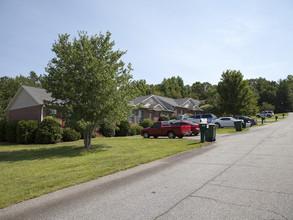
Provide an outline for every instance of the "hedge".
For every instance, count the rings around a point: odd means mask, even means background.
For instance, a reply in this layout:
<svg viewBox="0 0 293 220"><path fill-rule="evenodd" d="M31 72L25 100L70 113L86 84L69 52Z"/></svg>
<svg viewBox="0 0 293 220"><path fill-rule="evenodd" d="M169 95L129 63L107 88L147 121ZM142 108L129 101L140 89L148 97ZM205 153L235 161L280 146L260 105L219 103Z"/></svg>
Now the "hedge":
<svg viewBox="0 0 293 220"><path fill-rule="evenodd" d="M6 141L6 123L8 122L4 121L0 121L0 142L2 142Z"/></svg>
<svg viewBox="0 0 293 220"><path fill-rule="evenodd" d="M20 122L19 120L16 130L16 137L17 143L24 144L29 144L34 143L35 136L36 130L38 126L38 121L34 120L21 120Z"/></svg>
<svg viewBox="0 0 293 220"><path fill-rule="evenodd" d="M158 120L159 121L168 121L171 119L166 115L161 115Z"/></svg>
<svg viewBox="0 0 293 220"><path fill-rule="evenodd" d="M81 138L81 134L73 129L71 128L63 128L62 131L63 129L62 137L62 141L76 141L80 139Z"/></svg>
<svg viewBox="0 0 293 220"><path fill-rule="evenodd" d="M8 121L6 124L6 140L11 143L17 143L17 136L16 132L17 126L19 121Z"/></svg>
<svg viewBox="0 0 293 220"><path fill-rule="evenodd" d="M116 135L119 136L126 136L130 134L130 124L128 120L124 120L119 123L117 127L120 129L118 130Z"/></svg>
<svg viewBox="0 0 293 220"><path fill-rule="evenodd" d="M99 130L102 135L106 137L113 137L115 134L115 127L113 123L107 121L103 121L105 122L101 123L100 128Z"/></svg>
<svg viewBox="0 0 293 220"><path fill-rule="evenodd" d="M50 117L46 117L40 124L36 132L36 135L35 142L39 144L53 144L61 141L62 137L62 130L61 125L58 121L57 119Z"/></svg>
<svg viewBox="0 0 293 220"><path fill-rule="evenodd" d="M152 126L154 122L152 119L145 119L140 123L140 127L141 125L144 129L145 128Z"/></svg>

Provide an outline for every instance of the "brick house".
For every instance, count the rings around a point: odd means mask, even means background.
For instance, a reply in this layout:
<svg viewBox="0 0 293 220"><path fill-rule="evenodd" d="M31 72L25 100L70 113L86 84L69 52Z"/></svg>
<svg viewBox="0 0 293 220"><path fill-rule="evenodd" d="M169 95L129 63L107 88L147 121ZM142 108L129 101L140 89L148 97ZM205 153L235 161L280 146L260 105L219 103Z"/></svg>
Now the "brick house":
<svg viewBox="0 0 293 220"><path fill-rule="evenodd" d="M201 101L190 98L175 99L164 97L156 95L150 95L138 97L131 101L131 105L138 108L132 112L134 114L127 119L133 124L138 124L144 119L149 118L155 121L162 115L172 116L173 115L182 115L190 113L190 114L194 114L204 111L199 108L200 102Z"/></svg>
<svg viewBox="0 0 293 220"><path fill-rule="evenodd" d="M47 93L45 89L41 88L26 86L21 86L6 108L5 111L8 117L8 121L19 120L36 120L40 122L49 114L47 113L53 114L57 114L57 111L53 108L44 104L44 100L49 101L53 101L51 94ZM58 119L62 124L65 123Z"/></svg>

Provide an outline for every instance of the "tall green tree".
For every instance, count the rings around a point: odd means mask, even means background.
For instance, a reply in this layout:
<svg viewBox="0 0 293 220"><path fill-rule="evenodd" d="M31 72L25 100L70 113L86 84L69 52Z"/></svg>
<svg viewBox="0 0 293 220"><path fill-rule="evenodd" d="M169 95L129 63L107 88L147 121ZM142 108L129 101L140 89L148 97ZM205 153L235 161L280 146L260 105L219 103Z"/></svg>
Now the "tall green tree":
<svg viewBox="0 0 293 220"><path fill-rule="evenodd" d="M188 91L184 85L183 79L181 77L177 76L178 77L164 78L161 84L160 85L160 90L166 97L180 99L178 98L183 98L187 97L188 93Z"/></svg>
<svg viewBox="0 0 293 220"><path fill-rule="evenodd" d="M131 110L129 104L131 99L135 98L136 95L131 88L130 84L132 77L130 73L132 69L130 62L126 67L121 58L126 52L114 49L115 42L110 39L111 33L107 31L106 35L101 34L90 36L85 32L78 32L78 37L74 37L71 42L69 34L60 34L58 40L54 42L52 50L56 56L48 64L46 70L48 74L44 76L43 86L47 91L52 93L53 101L51 104L55 104L59 109L67 120L78 121L83 129L84 133L84 146L88 148L91 144L91 136L94 129L102 122L106 119L111 122L116 121L120 121L126 118Z"/></svg>
<svg viewBox="0 0 293 220"><path fill-rule="evenodd" d="M222 74L221 80L218 84L217 90L219 95L219 104L221 109L224 114L229 115L247 114L246 115L254 114L256 110L256 99L253 94L246 80L243 80L243 76L240 71L232 70L228 70Z"/></svg>
<svg viewBox="0 0 293 220"><path fill-rule="evenodd" d="M292 91L290 87L290 81L286 80L280 80L276 94L275 107L275 111L278 112L283 112L292 111L293 107L293 96Z"/></svg>

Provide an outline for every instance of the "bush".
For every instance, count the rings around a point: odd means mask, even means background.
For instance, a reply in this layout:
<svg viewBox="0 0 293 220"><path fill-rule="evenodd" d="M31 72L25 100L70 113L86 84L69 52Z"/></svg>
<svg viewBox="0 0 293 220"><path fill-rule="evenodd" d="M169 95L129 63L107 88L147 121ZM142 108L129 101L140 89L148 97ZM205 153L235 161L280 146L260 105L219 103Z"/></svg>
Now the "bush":
<svg viewBox="0 0 293 220"><path fill-rule="evenodd" d="M114 124L107 121L105 121L100 125L100 129L99 130L103 136L108 137L113 137L115 134L115 126L113 125Z"/></svg>
<svg viewBox="0 0 293 220"><path fill-rule="evenodd" d="M137 131L135 127L136 126L132 126L130 129L130 134L133 135L137 135Z"/></svg>
<svg viewBox="0 0 293 220"><path fill-rule="evenodd" d="M141 125L144 129L145 128L152 126L154 122L152 119L145 119L140 123L140 127Z"/></svg>
<svg viewBox="0 0 293 220"><path fill-rule="evenodd" d="M80 139L81 138L81 134L73 129L71 128L63 128L62 140L66 142L69 141L76 141Z"/></svg>
<svg viewBox="0 0 293 220"><path fill-rule="evenodd" d="M170 117L170 120L173 120L177 118L179 116L173 115Z"/></svg>
<svg viewBox="0 0 293 220"><path fill-rule="evenodd" d="M34 120L21 120L20 122L19 120L16 130L16 137L17 143L24 144L29 144L34 143L35 136L36 130L38 126L38 121Z"/></svg>
<svg viewBox="0 0 293 220"><path fill-rule="evenodd" d="M158 120L159 121L168 121L171 119L166 115L161 115Z"/></svg>
<svg viewBox="0 0 293 220"><path fill-rule="evenodd" d="M117 136L126 136L130 134L130 124L128 120L125 120L121 121L119 125L118 124L119 130L117 134Z"/></svg>
<svg viewBox="0 0 293 220"><path fill-rule="evenodd" d="M138 126L134 126L136 130L136 134L139 135L141 134L141 130L144 128L142 126L136 125Z"/></svg>
<svg viewBox="0 0 293 220"><path fill-rule="evenodd" d="M36 132L36 137L35 139L36 143L41 144L53 144L57 142L60 142L62 138L62 130L61 125L58 121L57 119L50 117L46 117L40 124Z"/></svg>
<svg viewBox="0 0 293 220"><path fill-rule="evenodd" d="M16 132L17 126L19 121L10 121L6 123L6 140L9 142L13 143L17 143L17 141L16 136L17 138Z"/></svg>
<svg viewBox="0 0 293 220"><path fill-rule="evenodd" d="M6 123L8 122L4 121L0 121L0 142L2 142L6 141Z"/></svg>
<svg viewBox="0 0 293 220"><path fill-rule="evenodd" d="M81 138L85 138L82 136L84 136L84 132L78 121L66 120L65 125L65 127L73 129L78 132L81 136Z"/></svg>

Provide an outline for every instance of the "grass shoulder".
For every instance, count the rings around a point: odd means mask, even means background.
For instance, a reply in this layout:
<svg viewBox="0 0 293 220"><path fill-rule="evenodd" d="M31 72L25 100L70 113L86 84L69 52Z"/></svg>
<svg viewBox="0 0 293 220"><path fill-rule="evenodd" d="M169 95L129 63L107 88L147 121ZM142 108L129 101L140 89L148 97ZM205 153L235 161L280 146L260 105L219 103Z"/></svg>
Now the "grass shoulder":
<svg viewBox="0 0 293 220"><path fill-rule="evenodd" d="M52 145L16 145L4 143L0 143L0 167L1 171L0 182L0 198L0 208L1 208L51 192L67 187L88 181L146 163L188 150L204 145L198 141L192 141L185 139L144 139L138 135L133 137L101 138L96 138L92 140L93 150L87 151L80 150L83 146L83 140L74 142L60 143Z"/></svg>

